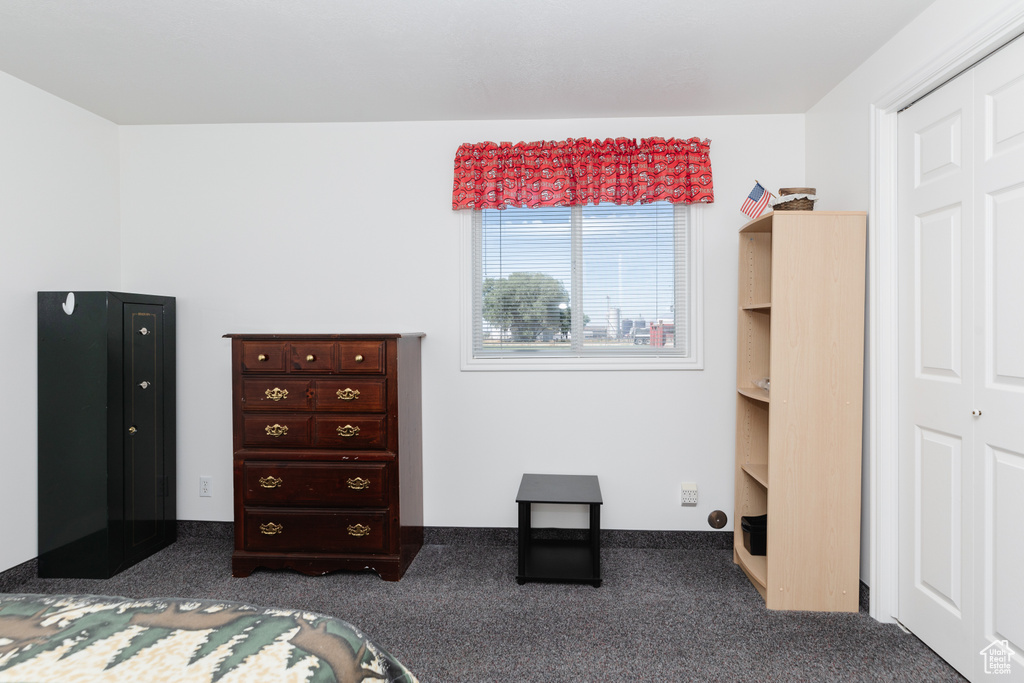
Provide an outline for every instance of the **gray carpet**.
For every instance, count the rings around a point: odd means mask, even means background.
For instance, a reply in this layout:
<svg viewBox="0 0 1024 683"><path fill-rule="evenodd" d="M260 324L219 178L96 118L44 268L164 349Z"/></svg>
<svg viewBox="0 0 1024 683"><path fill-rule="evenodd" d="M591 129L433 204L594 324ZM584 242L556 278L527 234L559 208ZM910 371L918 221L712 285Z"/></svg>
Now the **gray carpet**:
<svg viewBox="0 0 1024 683"><path fill-rule="evenodd" d="M246 579L230 577L231 541L225 534L206 536L183 534L177 543L109 580L39 579L26 570L7 572L0 588L3 592L89 593L135 597L162 596L226 599L259 605L310 609L352 622L394 654L425 683L536 682L773 681L960 681L965 680L918 640L894 625L877 623L866 614L771 612L731 559L731 551L711 542L690 548L623 547L631 543L610 543L602 550L603 586L529 583L521 586L515 582L516 550L509 534L473 539L449 535L444 542L425 545L402 580L393 584L366 573L337 573L321 577L259 570Z"/></svg>

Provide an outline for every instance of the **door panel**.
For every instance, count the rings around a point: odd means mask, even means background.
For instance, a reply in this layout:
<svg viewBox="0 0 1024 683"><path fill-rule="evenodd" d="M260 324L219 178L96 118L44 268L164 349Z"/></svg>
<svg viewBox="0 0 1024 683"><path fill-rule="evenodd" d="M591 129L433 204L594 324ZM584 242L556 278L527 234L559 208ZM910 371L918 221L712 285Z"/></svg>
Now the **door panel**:
<svg viewBox="0 0 1024 683"><path fill-rule="evenodd" d="M915 583L918 590L929 594L931 599L944 606L957 618L961 618L962 594L963 539L961 535L961 510L959 502L962 496L960 474L963 464L961 440L952 436L918 428L915 476L919 503L916 511L917 527L915 532L917 577Z"/></svg>
<svg viewBox="0 0 1024 683"><path fill-rule="evenodd" d="M914 160L915 180L914 187L919 190L927 185L949 177L957 178L962 171L963 154L962 145L963 113L959 110L953 110L949 115L918 130L915 134L915 153Z"/></svg>
<svg viewBox="0 0 1024 683"><path fill-rule="evenodd" d="M979 69L979 77L985 80L980 86L987 91L984 95L985 124L986 130L985 143L986 160L1005 153L1024 145L1024 74L1003 82L1003 64L998 64L993 68L986 65ZM1006 62L1005 55L1020 50L1016 45L1006 48L1003 54L993 59L999 62Z"/></svg>
<svg viewBox="0 0 1024 683"><path fill-rule="evenodd" d="M1021 261L1024 251L1024 184L994 191L987 196L984 219L985 233L986 286L985 309L993 324L986 332L986 348L991 355L991 362L987 365L985 375L988 383L1024 392L1024 356L1021 352L1024 334L1024 265Z"/></svg>
<svg viewBox="0 0 1024 683"><path fill-rule="evenodd" d="M1024 565L1024 546L1021 542L1021 524L1024 519L1024 498L1021 494L1024 489L1024 454L988 447L987 454L988 486L993 494L985 498L985 517L991 520L991 538L985 564L989 569L986 584L990 586L991 598L987 601L992 607L989 630L990 640L1008 640L1010 648L1018 653L1024 651L1024 622L1021 618L1021 607L1024 603L1024 582L1020 581L1021 569Z"/></svg>
<svg viewBox="0 0 1024 683"><path fill-rule="evenodd" d="M976 147L983 151L976 168L975 193L981 199L976 207L975 264L976 273L975 322L977 337L975 404L980 413L975 419L975 452L979 454L975 473L978 480L975 572L978 615L973 647L980 668L983 660L977 653L995 641L1006 641L1013 654L1010 676L999 676L1001 680L1024 681L1024 587L1021 581L1024 551L1024 434L1020 423L1024 413L1024 202L1024 41L1019 39L975 68L974 108L977 113Z"/></svg>
<svg viewBox="0 0 1024 683"><path fill-rule="evenodd" d="M917 294L915 304L918 310L915 333L918 350L916 356L919 376L930 376L934 379L943 378L959 383L962 378L962 342L963 334L960 302L962 289L963 271L960 259L961 225L961 205L955 205L918 217L915 223L915 260L917 264L918 279L915 285Z"/></svg>
<svg viewBox="0 0 1024 683"><path fill-rule="evenodd" d="M965 675L973 664L972 654L962 646L969 641L974 619L972 514L974 465L971 413L975 366L972 316L974 199L970 189L973 176L974 119L971 75L966 73L899 115L898 126L900 333L900 557L899 620Z"/></svg>

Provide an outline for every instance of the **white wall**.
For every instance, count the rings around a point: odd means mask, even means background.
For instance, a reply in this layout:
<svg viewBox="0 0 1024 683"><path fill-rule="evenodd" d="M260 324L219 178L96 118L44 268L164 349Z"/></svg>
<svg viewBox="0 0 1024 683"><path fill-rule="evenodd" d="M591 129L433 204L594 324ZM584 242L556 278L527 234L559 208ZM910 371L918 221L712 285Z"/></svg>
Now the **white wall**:
<svg viewBox="0 0 1024 683"><path fill-rule="evenodd" d="M771 187L805 183L802 115L609 120L119 127L0 72L0 224L4 239L0 254L0 296L5 323L0 330L0 349L8 359L11 391L0 392L0 404L11 426L0 454L0 513L19 524L5 525L0 542L0 572L36 556L36 290L111 290L175 295L178 299L179 519L231 520L229 351L223 333L257 331L424 331L424 435L426 524L433 526L515 526L515 491L522 472L587 472L601 476L606 529L707 529L706 517L713 508L732 512L737 228L746 220L737 210L756 177ZM704 209L704 371L679 372L463 373L459 371L460 216L449 209L453 153L462 141L654 136L711 137L717 203ZM678 506L678 485L683 480L699 482L701 503L695 509ZM214 476L214 497L198 498L198 475ZM414 171L401 177L382 175L397 157Z"/></svg>
<svg viewBox="0 0 1024 683"><path fill-rule="evenodd" d="M37 556L37 489L36 292L52 290L117 290L120 285L120 246L118 208L118 154L116 126L6 74L0 73L0 311L0 357L5 359L4 391L0 391L0 412L5 418L0 452L0 568L0 572Z"/></svg>
<svg viewBox="0 0 1024 683"><path fill-rule="evenodd" d="M919 81L923 74L945 71L951 76L968 65L979 45L1004 32L1009 24L1019 25L1024 2L1019 0L937 0L909 25L879 50L808 112L806 117L807 185L818 187L821 198L816 207L826 210L869 210L873 199L871 158L873 148L871 105L888 106L892 95ZM868 448L875 437L866 419L864 438L865 447L862 510L861 578L870 584L873 531L870 517L876 472L872 471ZM877 519L876 524L896 526L897 519ZM871 367L866 371L866 392L870 392ZM885 245L872 227L868 237ZM882 458L895 458L895 452L879 452ZM869 343L872 334L869 290Z"/></svg>
<svg viewBox="0 0 1024 683"><path fill-rule="evenodd" d="M175 295L178 302L178 415L179 519L231 520L230 354L225 332L423 332L425 522L428 526L515 527L515 495L522 472L591 473L600 477L604 498L603 527L623 529L706 529L710 510L733 510L737 231L746 219L737 211L756 178L771 187L804 184L803 115L642 119L417 123L151 126L121 128L123 286L126 290ZM449 208L454 154L461 142L651 136L710 137L717 202L704 210L704 370L680 372L459 372L460 216ZM697 481L701 503L694 509L679 506L679 482ZM214 496L198 498L198 476L213 476Z"/></svg>
<svg viewBox="0 0 1024 683"><path fill-rule="evenodd" d="M969 50L968 43L992 32L1024 11L1024 1L1016 0L937 0L806 113L807 183L828 189L816 206L822 210L867 209L870 199L871 118L869 108L917 73L948 63L950 69L958 68L952 60L955 51Z"/></svg>

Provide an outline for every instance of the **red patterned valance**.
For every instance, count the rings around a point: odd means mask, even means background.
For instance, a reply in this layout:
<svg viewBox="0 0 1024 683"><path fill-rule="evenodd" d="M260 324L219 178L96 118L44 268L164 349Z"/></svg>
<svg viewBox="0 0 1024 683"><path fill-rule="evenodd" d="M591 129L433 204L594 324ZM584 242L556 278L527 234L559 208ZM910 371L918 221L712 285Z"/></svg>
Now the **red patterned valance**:
<svg viewBox="0 0 1024 683"><path fill-rule="evenodd" d="M666 200L675 203L714 202L709 140L664 138L590 140L582 138L555 142L462 144L456 153L452 205L453 209L559 206L606 202L628 205Z"/></svg>

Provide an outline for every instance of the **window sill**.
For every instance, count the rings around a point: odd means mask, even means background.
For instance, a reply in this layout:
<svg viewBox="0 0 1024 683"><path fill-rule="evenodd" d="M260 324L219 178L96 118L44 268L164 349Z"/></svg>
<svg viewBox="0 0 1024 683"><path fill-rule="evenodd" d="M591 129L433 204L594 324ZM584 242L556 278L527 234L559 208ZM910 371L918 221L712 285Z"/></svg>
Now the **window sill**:
<svg viewBox="0 0 1024 683"><path fill-rule="evenodd" d="M651 358L612 358L608 357L544 358L469 358L463 357L461 367L462 371L586 371L652 371L703 370L702 359L665 357Z"/></svg>

